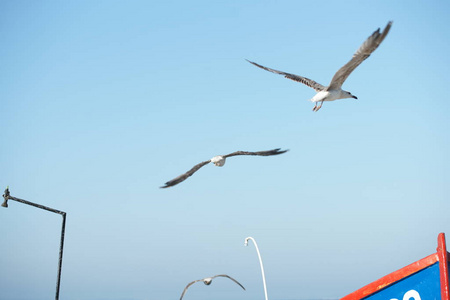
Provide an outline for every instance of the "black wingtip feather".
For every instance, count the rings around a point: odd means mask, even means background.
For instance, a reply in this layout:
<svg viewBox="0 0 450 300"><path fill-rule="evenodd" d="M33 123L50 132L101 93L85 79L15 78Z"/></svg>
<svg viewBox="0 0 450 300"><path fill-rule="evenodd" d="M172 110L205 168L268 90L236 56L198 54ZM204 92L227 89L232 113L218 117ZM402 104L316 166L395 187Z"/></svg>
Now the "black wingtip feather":
<svg viewBox="0 0 450 300"><path fill-rule="evenodd" d="M284 150L280 151L281 148L278 148L273 150L274 154L275 155L282 154L289 151L289 149Z"/></svg>
<svg viewBox="0 0 450 300"><path fill-rule="evenodd" d="M160 186L159 188L168 188L174 186L174 185L169 182L171 181L167 182L166 182L164 186Z"/></svg>

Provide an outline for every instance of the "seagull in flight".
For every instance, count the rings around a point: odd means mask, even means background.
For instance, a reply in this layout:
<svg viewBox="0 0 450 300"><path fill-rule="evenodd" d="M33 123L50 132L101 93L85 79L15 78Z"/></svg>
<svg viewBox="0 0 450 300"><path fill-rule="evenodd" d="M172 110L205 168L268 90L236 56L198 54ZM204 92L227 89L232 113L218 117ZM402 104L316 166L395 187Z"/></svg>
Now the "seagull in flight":
<svg viewBox="0 0 450 300"><path fill-rule="evenodd" d="M183 297L189 287L195 283L201 281L206 285L210 285L213 279L217 277L225 277L230 279L240 286L241 288L245 290L244 286L241 285L238 281L227 275L223 274L224 275L217 275L210 277L193 281L188 284L183 291L182 296L181 294L180 300L182 300Z"/></svg>
<svg viewBox="0 0 450 300"><path fill-rule="evenodd" d="M313 111L317 112L322 106L324 101L333 101L338 99L351 98L357 99L358 98L349 92L341 89L342 85L349 75L366 59L374 52L384 39L388 33L392 25L392 21L391 20L380 34L380 27L366 40L354 54L351 60L337 71L330 82L329 86L324 86L308 78L293 74L288 73L265 67L254 62L247 60L249 62L254 65L267 71L282 75L289 79L302 83L314 89L317 93L310 101L315 103Z"/></svg>
<svg viewBox="0 0 450 300"><path fill-rule="evenodd" d="M271 150L255 152L241 151L237 151L229 154L216 156L209 160L201 162L185 173L165 183L165 186L161 186L161 188L167 188L175 185L185 180L192 175L202 167L212 162L216 166L222 167L225 164L226 158L234 156L242 155L265 156L269 156L281 154L286 152L289 150L284 150L280 151L280 148Z"/></svg>

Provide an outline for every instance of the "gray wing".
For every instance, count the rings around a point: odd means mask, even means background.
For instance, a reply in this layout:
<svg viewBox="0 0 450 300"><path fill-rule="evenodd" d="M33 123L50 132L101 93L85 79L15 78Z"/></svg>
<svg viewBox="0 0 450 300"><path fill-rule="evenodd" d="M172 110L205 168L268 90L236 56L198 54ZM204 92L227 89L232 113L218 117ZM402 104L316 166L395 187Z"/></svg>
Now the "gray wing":
<svg viewBox="0 0 450 300"><path fill-rule="evenodd" d="M210 160L199 163L199 164L196 165L191 169L185 173L165 183L165 186L161 186L160 188L167 188L175 185L185 180L189 177L191 176L198 170L202 167L210 163Z"/></svg>
<svg viewBox="0 0 450 300"><path fill-rule="evenodd" d="M265 67L254 62L247 60L250 63L258 67L270 72L278 74L283 75L287 78L304 84L314 89L318 92L324 90L325 88L324 86L308 78L297 75L284 72Z"/></svg>
<svg viewBox="0 0 450 300"><path fill-rule="evenodd" d="M338 70L332 79L328 88L329 89L340 89L342 85L347 78L353 71L357 67L374 52L384 39L388 33L392 25L392 21L390 21L385 28L381 34L379 28L365 41L355 53L350 61Z"/></svg>
<svg viewBox="0 0 450 300"><path fill-rule="evenodd" d="M238 281L231 277L225 274L220 274L222 275L216 275L210 278L213 278L211 279L218 277L226 277L230 279L236 283L243 289L245 290L244 286L238 282Z"/></svg>
<svg viewBox="0 0 450 300"><path fill-rule="evenodd" d="M202 281L202 279L198 280L196 280L189 283L184 289L181 295L180 300L182 300L182 299L186 292L189 287L193 284L197 282Z"/></svg>
<svg viewBox="0 0 450 300"><path fill-rule="evenodd" d="M276 148L276 149L265 151L252 152L246 151L238 151L225 155L221 155L226 158L228 157L240 155L251 155L264 156L268 156L282 154L288 151L289 150L284 150L280 151L280 148Z"/></svg>

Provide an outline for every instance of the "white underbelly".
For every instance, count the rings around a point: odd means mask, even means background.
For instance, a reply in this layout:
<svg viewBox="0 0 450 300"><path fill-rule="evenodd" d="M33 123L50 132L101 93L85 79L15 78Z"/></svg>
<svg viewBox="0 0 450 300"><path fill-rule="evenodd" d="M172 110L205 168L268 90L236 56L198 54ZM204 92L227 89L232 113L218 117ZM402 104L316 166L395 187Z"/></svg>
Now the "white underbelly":
<svg viewBox="0 0 450 300"><path fill-rule="evenodd" d="M326 101L327 97L328 99L329 93L328 91L322 91L318 92L312 99L310 99L311 102L315 102Z"/></svg>
<svg viewBox="0 0 450 300"><path fill-rule="evenodd" d="M311 99L309 100L312 102L329 101L333 101L337 99L339 99L339 92L334 90L330 91L323 91L319 92Z"/></svg>

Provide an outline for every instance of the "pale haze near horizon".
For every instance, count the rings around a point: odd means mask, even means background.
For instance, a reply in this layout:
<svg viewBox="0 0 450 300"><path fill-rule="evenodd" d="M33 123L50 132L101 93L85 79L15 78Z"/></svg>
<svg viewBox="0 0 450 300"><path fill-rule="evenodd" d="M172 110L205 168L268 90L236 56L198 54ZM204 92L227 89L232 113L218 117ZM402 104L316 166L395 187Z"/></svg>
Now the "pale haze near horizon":
<svg viewBox="0 0 450 300"><path fill-rule="evenodd" d="M199 283L190 288L183 299L263 299L264 295L255 245L243 246L247 235L257 240L265 266L269 299L338 299L384 275L435 252L438 232L450 233L449 210L449 101L446 96L450 63L449 3L445 1L412 2L258 1L221 2L149 1L4 1L0 4L1 66L0 94L2 113L0 164L0 188L10 187L11 195L68 212L60 299L178 299L188 281L226 273L245 285L246 292L229 280L217 277L209 287ZM49 299L54 298L61 217L11 200L8 209L0 208L0 299ZM373 31L393 20L391 32L377 50L352 73L342 87L358 97L324 104L320 112L312 113L313 89L250 65L245 58L278 70L305 76L325 85ZM160 186L202 161L237 150L258 151L278 148L291 150L275 157L231 157L222 169L209 164L175 187L160 190Z"/></svg>

